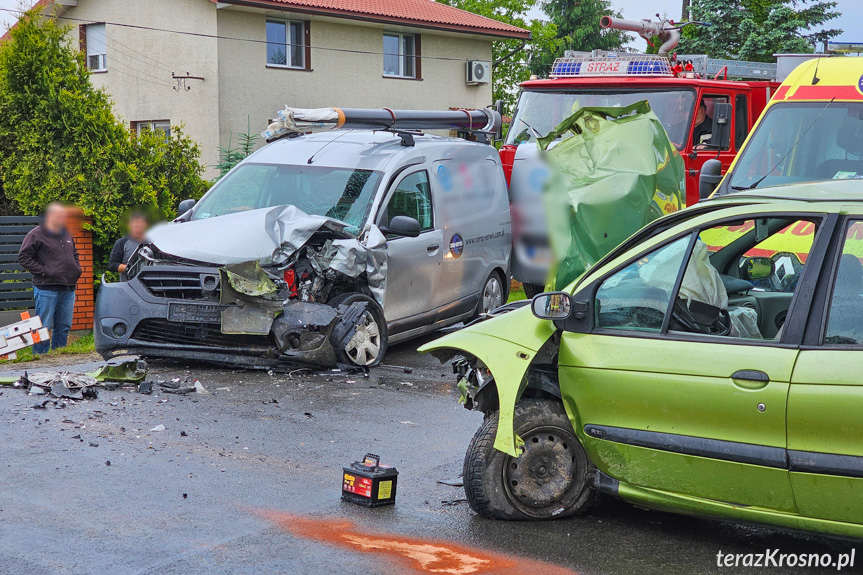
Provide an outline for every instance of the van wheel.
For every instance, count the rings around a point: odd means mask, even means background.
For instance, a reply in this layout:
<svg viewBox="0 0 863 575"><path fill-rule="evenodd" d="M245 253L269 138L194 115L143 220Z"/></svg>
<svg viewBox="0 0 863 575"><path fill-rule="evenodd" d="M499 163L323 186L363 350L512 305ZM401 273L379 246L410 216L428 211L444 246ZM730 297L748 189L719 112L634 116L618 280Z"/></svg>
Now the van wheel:
<svg viewBox="0 0 863 575"><path fill-rule="evenodd" d="M378 365L383 359L387 346L387 326L381 307L371 298L359 293L345 293L337 296L328 302L331 306L337 308L343 305L349 306L357 302L367 302L367 307L357 325L356 332L343 349L336 349L340 363L362 367L372 367Z"/></svg>
<svg viewBox="0 0 863 575"><path fill-rule="evenodd" d="M528 283L524 283L523 286L524 292L527 299L532 299L537 295L544 292L545 287L542 285Z"/></svg>
<svg viewBox="0 0 863 575"><path fill-rule="evenodd" d="M472 509L482 517L512 520L531 520L561 518L583 513L594 499L594 492L586 483L586 477L591 465L574 432L561 402L542 399L524 399L515 406L514 430L525 442L521 456L515 458L494 449L493 445L498 426L499 411L495 412L485 420L471 441L464 462L464 485L467 498Z"/></svg>
<svg viewBox="0 0 863 575"><path fill-rule="evenodd" d="M499 307L504 304L504 288L502 279L497 271L492 271L486 280L483 287L477 307L473 317L474 319Z"/></svg>

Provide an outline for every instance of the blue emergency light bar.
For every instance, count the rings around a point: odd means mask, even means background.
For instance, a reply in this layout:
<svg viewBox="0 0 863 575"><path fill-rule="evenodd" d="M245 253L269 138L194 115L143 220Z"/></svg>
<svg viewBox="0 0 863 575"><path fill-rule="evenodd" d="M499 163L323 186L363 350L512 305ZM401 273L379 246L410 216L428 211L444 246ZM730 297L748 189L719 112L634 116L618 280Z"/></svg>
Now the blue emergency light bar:
<svg viewBox="0 0 863 575"><path fill-rule="evenodd" d="M609 76L622 77L626 76L655 77L667 77L674 76L668 59L662 56L643 54L631 54L595 51L591 52L574 52L568 51L564 57L556 59L553 64L550 77L555 78L598 76Z"/></svg>

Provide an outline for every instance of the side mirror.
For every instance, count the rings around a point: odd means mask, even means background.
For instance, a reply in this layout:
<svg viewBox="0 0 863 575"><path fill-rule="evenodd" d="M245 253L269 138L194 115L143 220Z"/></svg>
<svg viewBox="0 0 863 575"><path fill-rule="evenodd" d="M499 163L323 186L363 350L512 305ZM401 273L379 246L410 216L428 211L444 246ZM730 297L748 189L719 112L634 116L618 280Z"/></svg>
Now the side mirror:
<svg viewBox="0 0 863 575"><path fill-rule="evenodd" d="M699 178L699 198L702 200L707 199L715 190L722 178L722 164L720 160L714 159L709 159L702 165Z"/></svg>
<svg viewBox="0 0 863 575"><path fill-rule="evenodd" d="M724 150L730 148L732 107L731 103L714 103L711 135L711 144L719 149Z"/></svg>
<svg viewBox="0 0 863 575"><path fill-rule="evenodd" d="M570 295L564 292L550 292L539 294L534 297L531 303L532 312L537 318L551 320L561 320L569 318L572 313L572 304Z"/></svg>
<svg viewBox="0 0 863 575"><path fill-rule="evenodd" d="M192 209L196 205L196 200L191 199L187 199L180 202L178 208L178 215L182 215Z"/></svg>
<svg viewBox="0 0 863 575"><path fill-rule="evenodd" d="M740 259L739 272L741 279L750 281L767 279L772 276L775 270L775 265L773 260L768 257L745 257Z"/></svg>
<svg viewBox="0 0 863 575"><path fill-rule="evenodd" d="M390 221L389 226L381 229L382 233L405 237L417 237L421 231L421 227L417 219L408 216L400 215L398 216L394 216Z"/></svg>
<svg viewBox="0 0 863 575"><path fill-rule="evenodd" d="M504 104L503 100L496 100L493 105L493 109L500 115L501 119L503 119L504 115ZM494 137L496 141L503 141L503 120L501 120L500 126L498 127Z"/></svg>

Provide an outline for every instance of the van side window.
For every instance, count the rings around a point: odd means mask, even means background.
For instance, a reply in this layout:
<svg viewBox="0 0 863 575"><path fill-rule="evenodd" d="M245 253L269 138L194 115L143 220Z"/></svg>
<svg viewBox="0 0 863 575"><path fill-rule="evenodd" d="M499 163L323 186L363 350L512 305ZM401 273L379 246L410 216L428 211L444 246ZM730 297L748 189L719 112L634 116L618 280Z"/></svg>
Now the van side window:
<svg viewBox="0 0 863 575"><path fill-rule="evenodd" d="M393 193L387 206L387 225L396 216L406 216L416 219L420 224L420 229L424 231L432 229L433 225L432 203L428 173L424 171L419 171L409 175L402 179Z"/></svg>
<svg viewBox="0 0 863 575"><path fill-rule="evenodd" d="M746 94L740 94L736 96L734 114L734 134L735 150L741 149L748 134L749 129L748 122L748 103Z"/></svg>

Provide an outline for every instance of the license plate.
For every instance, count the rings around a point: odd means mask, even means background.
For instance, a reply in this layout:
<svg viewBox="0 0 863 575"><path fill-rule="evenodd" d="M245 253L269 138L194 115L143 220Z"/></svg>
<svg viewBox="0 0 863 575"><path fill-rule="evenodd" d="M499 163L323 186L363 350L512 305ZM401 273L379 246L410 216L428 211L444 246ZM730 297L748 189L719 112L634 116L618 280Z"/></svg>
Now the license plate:
<svg viewBox="0 0 863 575"><path fill-rule="evenodd" d="M198 304L176 303L169 303L168 320L175 322L220 323L223 306L212 304Z"/></svg>

